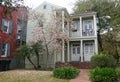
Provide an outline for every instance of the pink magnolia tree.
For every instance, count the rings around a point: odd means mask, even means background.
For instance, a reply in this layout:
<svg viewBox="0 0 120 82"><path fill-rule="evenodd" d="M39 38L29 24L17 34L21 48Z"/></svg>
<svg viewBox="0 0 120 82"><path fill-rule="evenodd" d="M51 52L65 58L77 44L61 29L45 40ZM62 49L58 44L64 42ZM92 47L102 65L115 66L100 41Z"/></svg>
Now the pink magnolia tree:
<svg viewBox="0 0 120 82"><path fill-rule="evenodd" d="M34 40L31 40L35 43L41 41L42 41L43 45L44 45L47 57L46 60L48 61L49 59L49 55L53 52L59 50L57 51L61 50L62 39L64 39L66 42L68 39L68 38L65 33L65 32L62 31L62 22L61 15L60 15L56 17L57 16L53 14L49 17L51 17L50 21L46 21L43 15L39 13L34 13L36 12L32 13L32 17L33 19L31 20L36 20L36 23L35 28L34 28L32 33L33 37L32 39ZM46 64L48 67L48 63L47 61ZM44 20L44 25L43 23Z"/></svg>

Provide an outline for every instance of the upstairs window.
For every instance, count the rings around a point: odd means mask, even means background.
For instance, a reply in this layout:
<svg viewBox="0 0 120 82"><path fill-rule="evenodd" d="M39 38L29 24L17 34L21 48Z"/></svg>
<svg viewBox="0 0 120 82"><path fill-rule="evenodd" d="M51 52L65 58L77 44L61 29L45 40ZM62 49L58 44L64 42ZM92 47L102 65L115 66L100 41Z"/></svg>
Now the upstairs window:
<svg viewBox="0 0 120 82"><path fill-rule="evenodd" d="M2 44L1 42L0 49L0 56L2 57L6 57L10 55L10 44L3 42Z"/></svg>
<svg viewBox="0 0 120 82"><path fill-rule="evenodd" d="M12 22L6 19L2 19L2 26L1 30L6 33L11 33L12 31Z"/></svg>
<svg viewBox="0 0 120 82"><path fill-rule="evenodd" d="M44 4L43 9L46 9L47 6L45 5Z"/></svg>
<svg viewBox="0 0 120 82"><path fill-rule="evenodd" d="M92 20L88 20L84 21L84 23L83 32L92 31L93 31L93 27Z"/></svg>
<svg viewBox="0 0 120 82"><path fill-rule="evenodd" d="M77 21L75 23L75 28L78 30L80 30L80 23L81 22Z"/></svg>
<svg viewBox="0 0 120 82"><path fill-rule="evenodd" d="M80 22L78 21L74 21L71 29L73 32L79 31L80 29Z"/></svg>

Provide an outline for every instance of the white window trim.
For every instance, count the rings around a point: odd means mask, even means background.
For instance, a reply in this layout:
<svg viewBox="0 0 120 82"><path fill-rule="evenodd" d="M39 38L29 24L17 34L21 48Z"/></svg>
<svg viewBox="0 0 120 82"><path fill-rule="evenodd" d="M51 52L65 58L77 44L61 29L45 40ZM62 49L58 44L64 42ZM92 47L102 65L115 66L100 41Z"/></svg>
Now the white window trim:
<svg viewBox="0 0 120 82"><path fill-rule="evenodd" d="M7 27L8 27L6 32L4 33L9 33L10 27L9 23L10 24L9 20L5 19L5 22L7 22ZM5 23L4 26L6 26Z"/></svg>
<svg viewBox="0 0 120 82"><path fill-rule="evenodd" d="M3 55L0 56L2 57L7 57L7 55L8 49L7 51L8 47L8 43L4 43L6 44L5 47L6 45L5 50L5 54Z"/></svg>

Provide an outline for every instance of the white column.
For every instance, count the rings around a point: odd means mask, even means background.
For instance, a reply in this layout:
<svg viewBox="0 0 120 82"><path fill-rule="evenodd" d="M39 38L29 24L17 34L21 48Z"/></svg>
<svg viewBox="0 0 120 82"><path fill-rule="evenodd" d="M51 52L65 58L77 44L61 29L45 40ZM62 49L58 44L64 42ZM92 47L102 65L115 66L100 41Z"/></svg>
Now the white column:
<svg viewBox="0 0 120 82"><path fill-rule="evenodd" d="M67 21L67 25L68 31L68 38L70 34L69 25L69 21Z"/></svg>
<svg viewBox="0 0 120 82"><path fill-rule="evenodd" d="M96 37L97 35L97 26L96 23L97 25L96 19L96 15L93 15L94 23L94 32Z"/></svg>
<svg viewBox="0 0 120 82"><path fill-rule="evenodd" d="M62 62L65 62L65 59L64 56L65 58L64 53L65 48L64 45L64 39L62 39Z"/></svg>
<svg viewBox="0 0 120 82"><path fill-rule="evenodd" d="M69 51L70 47L69 40L67 43L67 60L69 63L70 59L70 49Z"/></svg>
<svg viewBox="0 0 120 82"><path fill-rule="evenodd" d="M65 44L64 39L62 39L62 62L65 62L65 60L64 56L65 58L64 53L65 48L64 45L65 45L64 42ZM62 31L64 34L64 11L62 11Z"/></svg>
<svg viewBox="0 0 120 82"><path fill-rule="evenodd" d="M56 63L57 59L56 55L57 53L58 52L54 51L54 65Z"/></svg>
<svg viewBox="0 0 120 82"><path fill-rule="evenodd" d="M81 54L80 52L81 56L81 62L83 62L83 40L80 41L81 45L80 43L81 48L80 46L80 50Z"/></svg>
<svg viewBox="0 0 120 82"><path fill-rule="evenodd" d="M95 53L98 54L98 43L97 39L93 40L95 41Z"/></svg>
<svg viewBox="0 0 120 82"><path fill-rule="evenodd" d="M82 17L80 17L80 35L82 38Z"/></svg>
<svg viewBox="0 0 120 82"><path fill-rule="evenodd" d="M64 32L64 11L62 11L62 32Z"/></svg>

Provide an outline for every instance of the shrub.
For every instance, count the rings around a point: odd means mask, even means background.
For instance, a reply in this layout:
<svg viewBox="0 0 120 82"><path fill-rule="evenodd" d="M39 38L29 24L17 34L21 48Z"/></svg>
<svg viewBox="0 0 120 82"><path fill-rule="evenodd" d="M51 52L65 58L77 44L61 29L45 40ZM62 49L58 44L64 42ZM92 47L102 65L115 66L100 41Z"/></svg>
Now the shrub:
<svg viewBox="0 0 120 82"><path fill-rule="evenodd" d="M115 69L109 68L96 68L90 71L90 80L93 82L118 82L118 75Z"/></svg>
<svg viewBox="0 0 120 82"><path fill-rule="evenodd" d="M76 68L72 67L60 67L62 68L57 68L53 70L53 73L54 77L62 79L71 79L76 77L76 75L77 77L80 71Z"/></svg>
<svg viewBox="0 0 120 82"><path fill-rule="evenodd" d="M116 66L116 60L112 57L114 56L109 55L100 54L92 56L91 61L91 68L94 68L98 67L102 68L106 67L115 68Z"/></svg>
<svg viewBox="0 0 120 82"><path fill-rule="evenodd" d="M117 70L117 73L120 80L120 69L119 68L115 70Z"/></svg>

